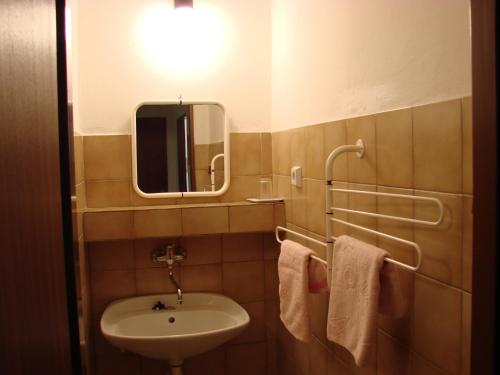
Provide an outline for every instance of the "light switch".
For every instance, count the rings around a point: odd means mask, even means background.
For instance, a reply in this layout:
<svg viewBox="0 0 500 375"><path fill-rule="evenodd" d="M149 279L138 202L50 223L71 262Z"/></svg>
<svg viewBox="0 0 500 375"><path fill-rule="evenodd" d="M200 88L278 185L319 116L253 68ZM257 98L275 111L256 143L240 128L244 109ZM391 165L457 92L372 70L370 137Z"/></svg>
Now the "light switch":
<svg viewBox="0 0 500 375"><path fill-rule="evenodd" d="M293 166L291 169L291 184L295 186L300 187L302 186L302 167L300 166Z"/></svg>

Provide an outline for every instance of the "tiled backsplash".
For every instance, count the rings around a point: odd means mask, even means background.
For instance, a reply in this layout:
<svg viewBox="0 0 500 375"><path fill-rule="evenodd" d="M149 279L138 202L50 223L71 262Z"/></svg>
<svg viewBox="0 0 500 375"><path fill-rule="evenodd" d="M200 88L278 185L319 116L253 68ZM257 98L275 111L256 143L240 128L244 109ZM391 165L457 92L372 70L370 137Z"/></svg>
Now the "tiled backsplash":
<svg viewBox="0 0 500 375"><path fill-rule="evenodd" d="M166 363L128 354L124 354L109 344L101 335L98 323L102 312L108 303L117 299L138 295L176 292L168 278L167 268L152 262L150 254L152 250L168 243L177 242L187 250L187 258L175 272L184 292L200 291L222 293L234 299L246 309L252 319L249 328L236 338L222 347L200 356L188 359L185 368L185 375L212 374L273 374L276 367L276 328L278 316L277 273L277 258L279 249L272 233L247 233L243 234L221 234L187 237L98 242L88 243L94 329L97 374L165 374Z"/></svg>
<svg viewBox="0 0 500 375"><path fill-rule="evenodd" d="M145 199L138 196L131 187L130 137L126 135L76 137L76 142L81 142L82 156L75 154L78 206L91 208L122 207L121 211L90 214L119 215L130 232L130 236L117 235L114 241L94 242L103 238L88 236L86 247L89 256L97 373L152 374L165 372L163 364L128 354L122 354L104 341L98 330L99 313L109 301L127 296L171 291L164 268L151 264L148 252L167 241L178 241L188 248L188 258L178 275L185 290L201 290L222 292L242 303L252 317L252 326L243 336L219 349L188 361L185 367L186 374L275 374L277 367L283 375L404 374L434 374L467 375L470 334L472 235L472 149L471 98L464 98L446 102L310 126L274 133L255 133L231 134L231 186L222 197L192 198ZM410 304L408 315L400 319L379 318L377 353L369 369L356 368L349 354L342 348L326 340L328 294L310 295L311 318L314 340L308 345L293 340L276 318L278 312L276 267L277 243L271 233L228 233L217 226L232 206L222 204L215 220L201 220L196 208L180 207L182 232L166 232L165 226L136 227L133 215L146 215L149 223L164 222L166 213L147 209L136 211L131 208L138 206L237 202L258 194L258 181L261 176L273 176L275 195L285 197L286 224L290 228L321 239L325 232L324 209L324 163L329 153L337 146L353 142L362 137L366 146L366 156L361 160L352 154L339 157L334 167L335 186L374 191L414 194L439 197L445 205L445 219L438 229L344 214L337 215L359 224L415 241L420 244L423 254L422 268L415 274L402 271L402 279ZM334 194L334 201L337 206L431 220L435 214L425 206L385 197ZM415 259L412 249L335 225L334 234L346 233L388 249L396 259L411 262ZM290 185L290 168L294 165L303 166L304 181L301 189ZM242 222L260 221L260 214L239 213ZM209 223L215 228L209 232L200 232L196 229ZM321 256L326 251L308 242ZM257 232L270 231L267 227L252 229ZM159 237L155 239L139 239L135 237Z"/></svg>
<svg viewBox="0 0 500 375"><path fill-rule="evenodd" d="M86 205L90 208L165 205L193 203L237 202L249 197L258 197L258 181L261 176L270 176L272 172L271 153L271 133L232 133L230 137L231 167L231 178L229 190L223 195L219 197L189 198L143 198L136 193L132 186L131 140L129 135L84 136L82 141L84 158L80 161L84 168L85 183L80 190L80 194L86 194Z"/></svg>
<svg viewBox="0 0 500 375"><path fill-rule="evenodd" d="M367 146L365 156L360 159L353 153L341 155L334 164L334 178L336 187L437 197L445 204L445 221L438 227L429 227L340 213L334 214L351 222L417 242L421 247L423 255L422 266L416 275L402 270L402 280L410 305L407 315L401 319L379 318L378 346L376 355L368 369L356 368L350 355L342 348L325 339L328 295L311 295L312 316L311 321L315 337L312 344L306 345L294 340L280 323L278 344L279 362L282 374L306 375L381 374L437 374L468 375L472 274L472 136L471 97L455 100L273 133L273 173L275 194L285 197L287 227L321 239L325 233L324 210L324 165L329 153L339 145L354 144L361 137ZM437 212L430 205L393 198L334 193L334 206L430 220L437 217ZM334 235L346 233L386 249L398 260L414 263L414 249L334 224ZM304 181L301 189L290 185L290 168L295 165L303 166ZM325 253L320 247L317 252Z"/></svg>

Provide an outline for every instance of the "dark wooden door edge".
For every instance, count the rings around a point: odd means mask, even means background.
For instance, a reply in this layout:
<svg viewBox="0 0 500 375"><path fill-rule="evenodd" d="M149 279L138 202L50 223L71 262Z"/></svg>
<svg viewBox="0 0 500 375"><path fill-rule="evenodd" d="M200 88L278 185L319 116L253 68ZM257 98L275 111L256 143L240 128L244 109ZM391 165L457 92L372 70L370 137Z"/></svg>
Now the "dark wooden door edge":
<svg viewBox="0 0 500 375"><path fill-rule="evenodd" d="M73 155L70 151L73 140L73 127L68 122L68 97L67 74L66 41L65 32L66 28L65 15L65 8L66 2L62 0L56 0L56 27L57 49L57 83L58 105L59 137L60 169L62 216L66 289L68 316L68 326L69 332L72 374L81 374L81 357L79 331L79 322L75 272L75 253L79 250L74 248L75 244L73 240L72 206L71 199L73 182L72 171Z"/></svg>
<svg viewBox="0 0 500 375"><path fill-rule="evenodd" d="M471 374L498 374L498 360L495 349L498 338L498 328L496 324L497 299L496 292L498 283L496 270L498 262L496 254L498 241L497 234L498 225L497 172L497 84L495 35L496 31L495 0L471 0L472 76L473 115L474 179L473 268Z"/></svg>

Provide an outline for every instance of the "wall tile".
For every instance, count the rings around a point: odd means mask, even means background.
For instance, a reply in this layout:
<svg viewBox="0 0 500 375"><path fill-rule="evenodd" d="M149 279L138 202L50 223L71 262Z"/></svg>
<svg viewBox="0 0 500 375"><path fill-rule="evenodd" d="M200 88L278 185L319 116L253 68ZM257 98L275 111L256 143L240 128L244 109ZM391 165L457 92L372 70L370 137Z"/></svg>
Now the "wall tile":
<svg viewBox="0 0 500 375"><path fill-rule="evenodd" d="M314 337L311 342L308 346L309 354L310 361L309 362L310 367L309 368L308 374L313 375L327 375L327 367L328 353L326 347L322 344Z"/></svg>
<svg viewBox="0 0 500 375"><path fill-rule="evenodd" d="M203 170L207 171L207 169L210 163L209 160L210 158L209 153L209 149L210 145L208 144L197 144L196 143L194 152L195 156L195 170Z"/></svg>
<svg viewBox="0 0 500 375"><path fill-rule="evenodd" d="M146 210L134 211L134 233L135 237L165 237L178 236L182 235L181 210L179 209L167 209L163 210Z"/></svg>
<svg viewBox="0 0 500 375"><path fill-rule="evenodd" d="M347 138L346 121L342 120L323 124L324 132L324 145L323 168L330 153L337 147L347 144ZM333 164L333 176L334 180L347 181L347 154L343 154L338 156Z"/></svg>
<svg viewBox="0 0 500 375"><path fill-rule="evenodd" d="M419 270L420 273L460 288L462 283L462 197L458 195L431 193L416 191L416 195L435 197L441 199L445 207L445 212L442 224L437 227L430 227L422 225L415 225L414 230L415 242L418 243L422 251L422 264ZM435 204L418 202L415 202L415 215L416 219L433 220L437 219L437 210Z"/></svg>
<svg viewBox="0 0 500 375"><path fill-rule="evenodd" d="M84 150L85 180L131 180L131 143L129 135L113 135L111 136L85 136L83 142Z"/></svg>
<svg viewBox="0 0 500 375"><path fill-rule="evenodd" d="M325 233L325 183L321 180L312 180L308 179L305 180L306 188L306 213L307 221L306 228L310 231L322 235Z"/></svg>
<svg viewBox="0 0 500 375"><path fill-rule="evenodd" d="M135 268L135 263L133 243L132 241L108 241L104 242L100 242L88 243L87 246L89 257L90 271L126 270Z"/></svg>
<svg viewBox="0 0 500 375"><path fill-rule="evenodd" d="M342 208L349 208L349 196L347 193L339 192L332 192L332 206ZM329 221L332 226L332 231L333 235L337 237L343 234L348 234L348 227L343 224ZM349 184L342 182L335 182L332 184L332 188L339 189L349 189ZM344 221L348 221L348 217L347 213L341 212L335 212L333 217Z"/></svg>
<svg viewBox="0 0 500 375"><path fill-rule="evenodd" d="M122 239L130 239L133 235L133 220L131 211L120 211L118 212L97 212L91 213L89 212L84 214L84 233L86 241L115 240Z"/></svg>
<svg viewBox="0 0 500 375"><path fill-rule="evenodd" d="M333 355L329 353L327 364L327 375L354 375L353 371L345 364L340 360Z"/></svg>
<svg viewBox="0 0 500 375"><path fill-rule="evenodd" d="M112 181L106 180L108 181L90 181L86 182L86 191L87 207L125 207L130 205L130 181L126 180L118 180Z"/></svg>
<svg viewBox="0 0 500 375"><path fill-rule="evenodd" d="M86 196L86 184L84 182L77 184L75 187L75 192L77 201L76 202L76 207L78 210L82 210L87 207ZM78 232L81 233L83 232Z"/></svg>
<svg viewBox="0 0 500 375"><path fill-rule="evenodd" d="M260 133L231 133L230 138L231 175L232 174L236 176L251 175L256 175L260 174L261 168L261 138Z"/></svg>
<svg viewBox="0 0 500 375"><path fill-rule="evenodd" d="M135 355L129 354L119 354L121 355L109 356L98 356L96 363L96 371L97 375L119 374L128 375L136 375L140 374L141 366L140 357Z"/></svg>
<svg viewBox="0 0 500 375"><path fill-rule="evenodd" d="M265 372L266 368L266 343L253 343L251 344L245 344L230 346L226 348L226 368L228 374L249 375L261 374Z"/></svg>
<svg viewBox="0 0 500 375"><path fill-rule="evenodd" d="M273 161L276 154L276 162L277 170L272 172L282 175L290 176L291 160L291 146L290 131L283 131L281 132L277 132L272 134L273 140ZM276 151L274 150L274 146L276 146Z"/></svg>
<svg viewBox="0 0 500 375"><path fill-rule="evenodd" d="M273 259L277 259L279 257L280 251L280 244L277 242L274 231L271 233L264 233L263 235L264 257L265 260Z"/></svg>
<svg viewBox="0 0 500 375"><path fill-rule="evenodd" d="M301 374L307 374L309 370L310 362L308 347L308 343L302 342L295 339L286 329L280 321L279 338L286 354L293 359L293 365L299 370L298 373Z"/></svg>
<svg viewBox="0 0 500 375"><path fill-rule="evenodd" d="M140 295L159 294L166 293L174 293L176 290L169 278L168 274L168 270L165 266L160 268L156 268L136 269L135 274L136 272L137 294ZM179 280L179 270L175 268L174 274L177 280Z"/></svg>
<svg viewBox="0 0 500 375"><path fill-rule="evenodd" d="M260 133L261 137L261 159L260 174L273 174L272 147L272 138L271 133Z"/></svg>
<svg viewBox="0 0 500 375"><path fill-rule="evenodd" d="M260 176L231 176L231 180L230 185L228 191L219 199L223 202L237 202L244 201L248 198L255 198L259 197L259 184Z"/></svg>
<svg viewBox="0 0 500 375"><path fill-rule="evenodd" d="M276 176L276 196L284 198L285 210L285 218L288 223L292 220L292 201L290 176Z"/></svg>
<svg viewBox="0 0 500 375"><path fill-rule="evenodd" d="M181 199L176 197L168 198L146 198L139 196L133 187L131 182L129 183L131 206L151 206L168 205L172 205L176 204Z"/></svg>
<svg viewBox="0 0 500 375"><path fill-rule="evenodd" d="M91 290L91 298L92 308L94 313L101 313L110 302L123 298L132 296L136 294L136 287L135 272L132 270L113 270L115 271L90 272Z"/></svg>
<svg viewBox="0 0 500 375"><path fill-rule="evenodd" d="M201 235L203 236L187 237L182 237L180 240L180 245L186 249L187 253L187 257L182 264L183 266L220 263L222 259L222 240L221 235Z"/></svg>
<svg viewBox="0 0 500 375"><path fill-rule="evenodd" d="M411 108L401 110L381 113L376 115L376 133L377 183L380 185L409 188L413 188L413 171L412 126L412 119Z"/></svg>
<svg viewBox="0 0 500 375"><path fill-rule="evenodd" d="M414 158L414 187L418 189L458 193L462 192L462 149L461 110L460 99L451 101L417 107L413 108L413 136Z"/></svg>
<svg viewBox="0 0 500 375"><path fill-rule="evenodd" d="M84 162L83 147L83 136L75 135L73 145L74 143L74 152L73 150L74 155L75 185L79 184L85 180Z"/></svg>
<svg viewBox="0 0 500 375"><path fill-rule="evenodd" d="M149 358L142 357L141 360L141 374L144 375L165 375L165 371L168 370L169 365L165 363L165 361L149 359Z"/></svg>
<svg viewBox="0 0 500 375"><path fill-rule="evenodd" d="M325 129L323 125L313 125L305 128L306 154L306 159L305 178L318 179L324 180L325 176L325 166L324 149Z"/></svg>
<svg viewBox="0 0 500 375"><path fill-rule="evenodd" d="M370 212L377 212L377 201L376 196L363 194L349 193L348 196L348 203L349 209ZM377 219L372 217L360 215L358 214L348 213L348 222L367 228L377 230ZM377 236L371 234L361 230L350 227L348 227L346 232L350 235L360 240L376 245L378 240ZM375 186L371 185L349 184L349 189L365 191L375 191Z"/></svg>
<svg viewBox="0 0 500 375"><path fill-rule="evenodd" d="M328 307L329 309L329 293L314 294L310 293L309 296L310 320L311 330L314 336L324 344L322 345L327 345L328 341L326 337L327 325Z"/></svg>
<svg viewBox="0 0 500 375"><path fill-rule="evenodd" d="M399 276L403 294L407 302L408 308L406 314L400 318L393 318L382 315L379 315L378 323L383 330L404 343L409 344L411 336L411 320L412 304L414 296L414 273L400 269ZM414 210L413 201L405 199L399 199L391 197L383 197L379 196L377 199L377 212L381 214L410 218L414 218ZM379 237L378 238L378 246L388 251L394 259L409 264L414 265L416 260L415 251L413 247ZM392 235L408 240L413 241L413 224L378 218L377 223L377 230ZM413 190L380 187L379 186L378 191L384 193L390 193L412 195Z"/></svg>
<svg viewBox="0 0 500 375"><path fill-rule="evenodd" d="M413 346L415 351L449 373L455 375L460 374L461 346L462 304L460 291L422 276L417 275L415 279L415 298L414 311Z"/></svg>
<svg viewBox="0 0 500 375"><path fill-rule="evenodd" d="M266 340L266 325L265 304L263 301L261 301L242 304L242 307L246 310L250 317L250 323L248 327L239 335L229 342L229 344L236 344L256 342L261 342Z"/></svg>
<svg viewBox="0 0 500 375"><path fill-rule="evenodd" d="M299 227L306 228L308 219L307 216L307 185L304 180L302 186L303 187L291 186L291 198L292 214L292 218L291 222Z"/></svg>
<svg viewBox="0 0 500 375"><path fill-rule="evenodd" d="M410 353L407 347L402 345L389 336L379 331L377 339L377 374L384 375L401 375L408 374L411 368Z"/></svg>
<svg viewBox="0 0 500 375"><path fill-rule="evenodd" d="M470 363L471 349L471 331L472 297L470 293L463 292L462 297L462 361L461 365L462 369L462 375L469 375L471 362Z"/></svg>
<svg viewBox="0 0 500 375"><path fill-rule="evenodd" d="M263 261L254 261L250 262L223 263L223 288L224 294L240 303L245 303L264 300L265 294L264 269L264 265Z"/></svg>
<svg viewBox="0 0 500 375"><path fill-rule="evenodd" d="M349 182L358 183L373 184L377 184L377 176L376 172L377 162L376 146L375 125L375 116L365 116L347 120L347 144L355 144L357 140L361 138L365 145L365 155L360 159L356 154L351 152L347 153L348 175Z"/></svg>
<svg viewBox="0 0 500 375"><path fill-rule="evenodd" d="M228 207L211 207L209 208L205 207L203 208L188 208L182 209L182 226L184 235L206 234L217 233L222 233L227 232L229 228L228 223Z"/></svg>
<svg viewBox="0 0 500 375"><path fill-rule="evenodd" d="M285 204L281 203L277 204L274 204L274 226L278 226L278 225L282 226L286 225L286 219Z"/></svg>
<svg viewBox="0 0 500 375"><path fill-rule="evenodd" d="M306 132L304 127L289 130L290 136L290 167L297 166L302 166L303 176L307 175L306 166Z"/></svg>
<svg viewBox="0 0 500 375"><path fill-rule="evenodd" d="M473 145L472 104L472 97L467 97L462 99L462 154L463 176L463 193L472 194L473 190Z"/></svg>
<svg viewBox="0 0 500 375"><path fill-rule="evenodd" d="M277 260L264 260L265 280L265 300L279 299L278 288L279 284L278 271L278 267Z"/></svg>
<svg viewBox="0 0 500 375"><path fill-rule="evenodd" d="M277 343L276 340L268 340L266 344L267 348L267 360L266 375L278 375L279 368L278 367Z"/></svg>
<svg viewBox="0 0 500 375"><path fill-rule="evenodd" d="M472 274L473 242L473 197L463 196L463 217L462 240L463 251L462 274L462 288L468 292L472 292Z"/></svg>
<svg viewBox="0 0 500 375"><path fill-rule="evenodd" d="M263 260L263 237L261 233L238 233L236 234L225 234L222 236L223 262L234 262L256 260Z"/></svg>
<svg viewBox="0 0 500 375"><path fill-rule="evenodd" d="M107 356L118 355L122 354L119 348L114 346L104 337L100 328L100 324L101 314L97 314L93 316L91 328L92 330L92 337L91 335L93 346L94 344L95 355L100 356Z"/></svg>
<svg viewBox="0 0 500 375"><path fill-rule="evenodd" d="M212 374L222 375L226 374L225 369L225 349L222 347L220 347L215 349L197 356L189 358L187 358L183 367L183 372L187 375Z"/></svg>
<svg viewBox="0 0 500 375"><path fill-rule="evenodd" d="M169 244L177 243L179 241L175 238L160 238L158 239L137 239L133 241L134 246L135 260L135 268L139 269L142 268L149 268L166 267L166 263L161 263L153 262L152 257L152 252L157 249L164 248Z"/></svg>
<svg viewBox="0 0 500 375"><path fill-rule="evenodd" d="M188 266L182 265L180 283L183 291L188 292L222 292L222 268L220 264L207 264L205 265L200 265Z"/></svg>
<svg viewBox="0 0 500 375"><path fill-rule="evenodd" d="M412 359L411 357L412 365L412 375L446 375L446 372L445 372L414 353L412 353Z"/></svg>
<svg viewBox="0 0 500 375"><path fill-rule="evenodd" d="M253 205L235 206L229 207L229 232L235 232L266 231L274 230L274 209L272 204L259 204L257 205Z"/></svg>
<svg viewBox="0 0 500 375"><path fill-rule="evenodd" d="M279 319L280 309L279 304L279 300L265 300L265 314L266 334L268 340L276 340L277 336L277 328Z"/></svg>

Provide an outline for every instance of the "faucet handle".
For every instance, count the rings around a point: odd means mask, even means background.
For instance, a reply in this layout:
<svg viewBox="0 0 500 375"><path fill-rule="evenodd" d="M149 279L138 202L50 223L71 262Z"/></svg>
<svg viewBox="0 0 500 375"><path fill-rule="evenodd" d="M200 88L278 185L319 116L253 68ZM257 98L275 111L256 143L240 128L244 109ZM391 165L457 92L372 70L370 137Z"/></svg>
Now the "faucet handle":
<svg viewBox="0 0 500 375"><path fill-rule="evenodd" d="M151 253L151 257L152 261L156 263L167 262L167 259L166 250L162 248L155 248L157 249L153 249Z"/></svg>
<svg viewBox="0 0 500 375"><path fill-rule="evenodd" d="M167 257L171 258L173 262L180 262L184 261L187 257L187 250L177 244L170 244L172 245L167 245Z"/></svg>
<svg viewBox="0 0 500 375"><path fill-rule="evenodd" d="M160 248L154 249L151 253L152 261L156 263L167 263L170 267L175 263L184 261L187 257L187 251L183 248L176 244L167 244L164 248Z"/></svg>

